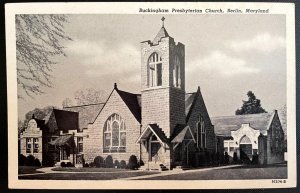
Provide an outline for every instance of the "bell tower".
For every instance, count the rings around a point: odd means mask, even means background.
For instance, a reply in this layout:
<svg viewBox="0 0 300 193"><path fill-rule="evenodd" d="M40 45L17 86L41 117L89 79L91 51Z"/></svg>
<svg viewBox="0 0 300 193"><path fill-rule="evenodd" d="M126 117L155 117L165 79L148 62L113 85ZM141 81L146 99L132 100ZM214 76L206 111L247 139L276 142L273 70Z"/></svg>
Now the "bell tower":
<svg viewBox="0 0 300 193"><path fill-rule="evenodd" d="M142 124L144 128L149 124L158 124L159 126L164 132L167 137L170 137L176 124L185 124L185 45L179 42L177 44L172 37L168 34L164 26L164 22L165 18L163 16L162 21L162 26L158 33L152 41L149 40L141 42L141 83L142 105Z"/></svg>

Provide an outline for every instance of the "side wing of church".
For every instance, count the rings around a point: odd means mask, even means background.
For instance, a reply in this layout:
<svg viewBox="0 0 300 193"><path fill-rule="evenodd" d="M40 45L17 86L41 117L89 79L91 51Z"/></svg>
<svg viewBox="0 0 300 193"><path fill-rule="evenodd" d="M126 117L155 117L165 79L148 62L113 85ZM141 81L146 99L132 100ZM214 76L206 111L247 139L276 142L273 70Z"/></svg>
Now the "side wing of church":
<svg viewBox="0 0 300 193"><path fill-rule="evenodd" d="M235 153L238 158L247 162L253 160L254 156L259 156L257 161L261 164L271 164L284 162L285 145L284 138L284 133L278 114L277 109L272 113L267 113L244 115L217 117L212 118L213 123L215 126L216 133L224 137L224 150L233 158Z"/></svg>

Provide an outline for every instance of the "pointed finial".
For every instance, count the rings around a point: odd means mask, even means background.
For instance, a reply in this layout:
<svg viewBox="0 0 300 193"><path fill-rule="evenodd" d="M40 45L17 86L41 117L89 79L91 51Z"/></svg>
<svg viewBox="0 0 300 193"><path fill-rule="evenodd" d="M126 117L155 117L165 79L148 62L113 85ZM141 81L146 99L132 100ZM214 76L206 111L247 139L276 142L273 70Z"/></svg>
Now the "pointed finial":
<svg viewBox="0 0 300 193"><path fill-rule="evenodd" d="M165 17L163 17L161 18L162 22L162 27L164 27L164 23Z"/></svg>
<svg viewBox="0 0 300 193"><path fill-rule="evenodd" d="M33 113L32 115L32 119L35 119L35 115Z"/></svg>
<svg viewBox="0 0 300 193"><path fill-rule="evenodd" d="M114 88L117 89L119 89L117 87L117 83L114 83Z"/></svg>

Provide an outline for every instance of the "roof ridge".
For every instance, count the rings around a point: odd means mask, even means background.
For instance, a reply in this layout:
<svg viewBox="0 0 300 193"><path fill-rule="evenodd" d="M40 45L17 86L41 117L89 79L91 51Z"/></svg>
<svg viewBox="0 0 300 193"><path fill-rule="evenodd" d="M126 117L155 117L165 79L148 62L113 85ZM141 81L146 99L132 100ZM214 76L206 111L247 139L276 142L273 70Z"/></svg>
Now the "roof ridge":
<svg viewBox="0 0 300 193"><path fill-rule="evenodd" d="M118 89L116 90L119 91L129 94L136 95L140 95L142 94L137 94L126 91Z"/></svg>
<svg viewBox="0 0 300 193"><path fill-rule="evenodd" d="M265 113L261 113L251 114L235 115L229 115L219 116L215 116L211 117L212 119L219 118L234 117L250 116L254 116L265 115L271 115L275 112L269 112Z"/></svg>
<svg viewBox="0 0 300 193"><path fill-rule="evenodd" d="M62 108L67 108L78 107L89 106L101 104L105 104L107 102L101 102L99 103L94 103L90 104L78 105L72 106L64 107Z"/></svg>

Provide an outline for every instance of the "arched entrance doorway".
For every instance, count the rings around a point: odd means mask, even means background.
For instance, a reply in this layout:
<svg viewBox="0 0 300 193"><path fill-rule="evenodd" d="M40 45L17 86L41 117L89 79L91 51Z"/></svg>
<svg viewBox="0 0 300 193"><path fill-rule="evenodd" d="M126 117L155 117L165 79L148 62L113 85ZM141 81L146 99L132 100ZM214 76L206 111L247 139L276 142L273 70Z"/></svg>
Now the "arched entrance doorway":
<svg viewBox="0 0 300 193"><path fill-rule="evenodd" d="M240 153L240 159L243 160L251 160L252 158L252 144L250 138L245 135L241 138L239 147Z"/></svg>

